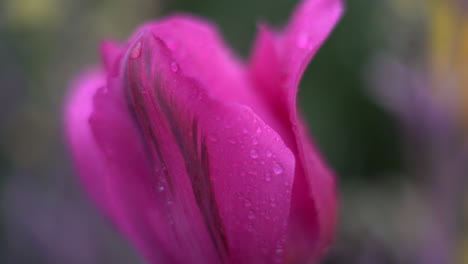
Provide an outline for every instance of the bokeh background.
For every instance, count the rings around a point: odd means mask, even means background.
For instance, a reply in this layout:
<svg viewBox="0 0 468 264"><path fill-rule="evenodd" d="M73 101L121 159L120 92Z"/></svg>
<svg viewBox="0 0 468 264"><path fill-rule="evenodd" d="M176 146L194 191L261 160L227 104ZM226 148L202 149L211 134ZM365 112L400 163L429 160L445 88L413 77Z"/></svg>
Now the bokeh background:
<svg viewBox="0 0 468 264"><path fill-rule="evenodd" d="M323 263L406 263L435 264L468 263L467 201L468 155L466 140L468 135L468 0L348 0L345 16L310 65L301 84L300 103L318 144L339 179L341 205L339 226L335 243ZM289 0L47 0L1 0L0 8L0 263L144 263L131 246L116 232L93 206L81 188L68 153L63 134L62 109L68 85L75 75L88 66L98 63L97 48L100 40L111 37L122 41L142 22L176 12L188 12L208 18L218 24L225 38L241 57L247 58L258 21L267 21L276 26L284 24L297 1Z"/></svg>

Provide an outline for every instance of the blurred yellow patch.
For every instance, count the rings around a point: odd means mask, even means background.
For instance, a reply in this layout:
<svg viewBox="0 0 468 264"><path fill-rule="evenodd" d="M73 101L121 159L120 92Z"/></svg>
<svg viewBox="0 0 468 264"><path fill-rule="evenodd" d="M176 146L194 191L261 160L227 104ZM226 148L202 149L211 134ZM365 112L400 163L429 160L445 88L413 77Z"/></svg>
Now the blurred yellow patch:
<svg viewBox="0 0 468 264"><path fill-rule="evenodd" d="M13 26L18 27L38 27L50 25L58 19L59 11L63 9L60 8L64 1L56 0L5 0L5 8L8 22Z"/></svg>
<svg viewBox="0 0 468 264"><path fill-rule="evenodd" d="M400 16L407 18L413 18L416 16L418 17L425 16L427 11L426 6L427 8L427 0L390 0L389 2L397 12Z"/></svg>
<svg viewBox="0 0 468 264"><path fill-rule="evenodd" d="M454 92L457 103L457 109L459 110L466 128L468 128L468 9L462 7L458 1L454 0L433 0L432 18L430 26L431 36L431 50L432 68L434 79L434 84L437 89L453 89L449 93Z"/></svg>

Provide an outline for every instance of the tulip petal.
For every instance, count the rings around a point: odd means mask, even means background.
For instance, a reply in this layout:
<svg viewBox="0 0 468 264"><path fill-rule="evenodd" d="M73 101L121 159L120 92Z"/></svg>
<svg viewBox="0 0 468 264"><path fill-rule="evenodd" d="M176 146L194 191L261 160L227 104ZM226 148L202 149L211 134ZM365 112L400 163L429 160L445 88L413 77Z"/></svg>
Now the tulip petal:
<svg viewBox="0 0 468 264"><path fill-rule="evenodd" d="M72 85L72 92L67 103L66 117L67 132L74 158L81 178L91 195L99 205L114 221L133 241L143 252L146 257L154 262L165 263L175 263L162 252L163 250L162 244L154 234L155 230L148 229L149 218L141 215L147 215L154 211L153 207L147 208L150 196L148 183L150 174L141 144L131 142L138 134L129 115L125 110L126 108L119 96L110 93L106 86L105 76L96 70L85 74ZM108 133L105 140L94 136L96 128L89 124L99 125L100 129L106 129ZM94 99L106 97L96 114ZM128 157L122 157L123 151L118 146L124 148Z"/></svg>
<svg viewBox="0 0 468 264"><path fill-rule="evenodd" d="M108 41L103 41L100 46L100 49L101 59L106 71L109 72L114 72L114 75L118 73L118 68L113 68L118 65L118 59L123 55L121 54L125 51L123 46L120 44L116 42L111 40L106 40Z"/></svg>
<svg viewBox="0 0 468 264"><path fill-rule="evenodd" d="M209 22L197 17L186 15L174 15L164 19L142 26L133 36L133 40L138 37L140 33L145 31L152 32L160 38L164 40L178 64L187 76L194 78L203 84L208 94L221 101L241 104L250 107L253 111L257 115L274 130L281 135L283 140L293 142L292 132L284 125L289 119L289 115L269 106L263 97L257 90L250 79L244 63L234 54L223 40L215 26Z"/></svg>
<svg viewBox="0 0 468 264"><path fill-rule="evenodd" d="M333 231L336 220L336 202L335 183L332 173L327 169L314 144L309 139L308 132L296 110L298 86L305 68L329 34L342 14L343 8L341 0L304 0L295 11L289 24L283 32L279 33L273 32L264 25L260 28L250 65L250 71L251 77L260 91L269 102L272 108L278 108L287 113L294 136L295 145L287 145L299 156L296 165L296 176L293 191L291 214L291 235L288 246L290 253L288 257L296 261L302 261L310 255L314 258L323 253L333 235ZM316 248L312 252L311 248Z"/></svg>
<svg viewBox="0 0 468 264"><path fill-rule="evenodd" d="M209 95L202 82L186 76L185 71L162 39L157 36L157 32L146 32L131 46L126 63L126 87L134 114L147 146L149 158L152 164L163 164L167 171L163 181L168 183L167 189L174 197L174 204L180 203L185 210L177 217L194 220L198 219L204 224L195 226L209 234L212 244L221 260L236 263L269 263L275 258L282 259L283 241L286 234L286 221L289 211L295 158L276 133L260 119L246 106L222 103Z"/></svg>
<svg viewBox="0 0 468 264"><path fill-rule="evenodd" d="M185 69L175 58L165 42L151 33L145 32L130 45L123 59L123 72L116 77L109 77L107 87L98 88L106 83L100 79L98 85L79 84L68 105L68 132L82 178L93 196L152 263L218 263L222 262L239 263L270 263L274 260L281 261L284 240L286 235L286 221L289 211L295 159L278 135L247 107L234 103L222 103L210 96L202 82L186 76Z"/></svg>

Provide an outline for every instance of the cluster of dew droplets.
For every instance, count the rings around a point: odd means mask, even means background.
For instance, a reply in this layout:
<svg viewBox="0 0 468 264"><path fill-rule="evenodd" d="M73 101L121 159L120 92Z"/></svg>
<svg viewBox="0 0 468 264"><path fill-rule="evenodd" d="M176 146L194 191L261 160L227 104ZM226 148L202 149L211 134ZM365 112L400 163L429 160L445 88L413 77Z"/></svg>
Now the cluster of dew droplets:
<svg viewBox="0 0 468 264"><path fill-rule="evenodd" d="M171 225L175 224L174 223L174 218L172 213L173 209L172 205L173 205L174 201L172 195L170 191L168 191L168 183L165 177L167 173L167 168L165 164L161 164L161 166L154 169L154 172L157 179L156 186L155 185L156 194L158 198L165 202L162 209L165 211L168 223Z"/></svg>

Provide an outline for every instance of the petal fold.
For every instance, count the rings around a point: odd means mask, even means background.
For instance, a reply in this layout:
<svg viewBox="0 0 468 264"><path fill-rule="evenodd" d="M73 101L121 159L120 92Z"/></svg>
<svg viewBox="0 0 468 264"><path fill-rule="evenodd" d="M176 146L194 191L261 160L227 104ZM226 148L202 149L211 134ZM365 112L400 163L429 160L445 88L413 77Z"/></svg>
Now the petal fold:
<svg viewBox="0 0 468 264"><path fill-rule="evenodd" d="M276 132L263 122L249 107L233 102L223 102L213 97L206 82L193 78L185 73L185 64L180 63L167 43L155 32L144 30L127 45L127 49L121 60L119 75L99 76L98 82L78 84L68 104L68 132L82 178L93 196L116 223L152 263L270 263L274 261L282 261L293 179L294 175L295 158ZM76 126L86 133L80 133Z"/></svg>
<svg viewBox="0 0 468 264"><path fill-rule="evenodd" d="M153 32L146 32L133 45L126 61L125 88L129 96L130 104L148 149L149 157L152 164L160 164L167 170L162 180L168 185L164 187L174 196L174 205L179 204L185 210L193 210L193 213L182 212L180 218L200 220L197 229L206 231L211 244L221 262L234 263L269 263L276 259L283 259L282 252L284 245L294 171L294 156L282 141L279 135L254 114L250 108L237 104L221 102L210 95L203 83L186 75L184 65L179 63L166 42ZM176 196L186 196L192 194L183 199Z"/></svg>
<svg viewBox="0 0 468 264"><path fill-rule="evenodd" d="M264 25L260 29L249 65L250 76L264 97L269 99L270 107L278 109L287 116L293 135L293 143L289 146L297 156L296 173L293 190L291 218L291 227L288 245L289 257L291 261L304 261L308 258L316 258L323 253L332 238L336 217L336 195L334 178L331 172L325 165L313 142L311 142L306 128L297 112L297 94L301 77L307 65L328 36L343 12L343 5L341 0L304 0L293 13L291 20L285 29L281 32L274 32ZM315 248L311 253L310 248Z"/></svg>

